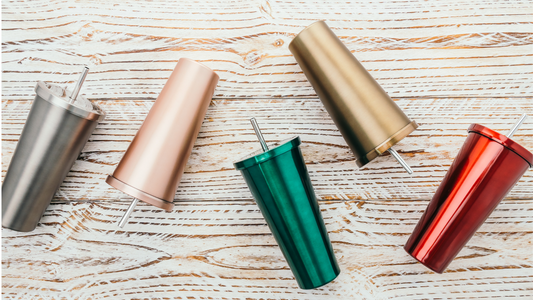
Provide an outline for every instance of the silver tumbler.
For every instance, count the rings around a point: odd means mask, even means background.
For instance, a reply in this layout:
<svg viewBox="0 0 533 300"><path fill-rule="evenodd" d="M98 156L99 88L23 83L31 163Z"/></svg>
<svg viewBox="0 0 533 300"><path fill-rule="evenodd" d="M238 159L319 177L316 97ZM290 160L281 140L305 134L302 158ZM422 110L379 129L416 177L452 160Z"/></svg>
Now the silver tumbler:
<svg viewBox="0 0 533 300"><path fill-rule="evenodd" d="M78 94L89 68L85 68L73 91L68 91L58 86L39 81L35 88L36 96L31 108L5 177L2 188L2 226L14 230L26 232L34 230L47 207L85 145L99 121L103 121L105 114L101 109L89 101L82 95Z"/></svg>

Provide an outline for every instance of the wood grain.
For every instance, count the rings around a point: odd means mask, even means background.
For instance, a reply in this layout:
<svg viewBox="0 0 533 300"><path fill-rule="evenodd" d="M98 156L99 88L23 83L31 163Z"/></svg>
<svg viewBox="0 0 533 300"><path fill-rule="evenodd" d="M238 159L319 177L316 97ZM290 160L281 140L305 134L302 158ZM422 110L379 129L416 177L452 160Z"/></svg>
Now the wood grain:
<svg viewBox="0 0 533 300"><path fill-rule="evenodd" d="M502 203L453 262L444 274L435 274L411 259L402 247L426 206L428 201L374 201L329 201L321 203L322 211L342 272L334 282L316 290L305 291L299 289L257 206L251 202L210 202L200 205L196 202L180 202L172 213L166 213L142 202L123 231L116 224L127 205L102 201L51 205L38 228L34 232L25 234L4 230L3 245L4 256L3 285L4 296L13 296L53 298L57 295L67 295L73 298L117 298L234 299L297 299L415 299L421 297L462 297L493 298L526 295L531 292L533 262L530 255L532 234L530 220L533 207L533 200L507 200Z"/></svg>
<svg viewBox="0 0 533 300"><path fill-rule="evenodd" d="M533 102L526 98L502 99L415 99L399 99L398 104L409 116L420 124L420 128L395 147L406 159L416 173L410 177L388 153L362 169L358 170L351 152L323 106L318 99L299 99L283 101L278 99L230 100L212 100L175 199L203 201L238 200L250 197L250 193L240 173L233 168L233 162L260 148L248 118L256 115L266 139L273 143L298 134L303 141L302 150L316 191L321 198L331 200L354 199L430 199L441 181L463 143L470 124L477 122L503 132L511 128L522 112L533 114ZM130 197L104 183L106 176L113 172L153 103L149 100L124 101L95 101L108 114L106 120L100 123L56 196L55 201L71 201L97 199L131 201ZM24 123L31 101L4 101L3 159L2 170L4 175ZM533 172L529 170L506 198L510 199L532 199ZM513 138L529 149L533 149L533 122L526 122Z"/></svg>
<svg viewBox="0 0 533 300"><path fill-rule="evenodd" d="M533 170L527 172L443 274L435 274L408 256L403 246L464 141L470 123L479 123L505 133L523 112L533 115L533 26L533 3L524 1L452 0L287 1L163 0L126 2L53 0L13 1L2 1L2 177L6 172L31 105L37 80L64 85L73 83L84 64L92 69L82 91L107 112L106 120L99 124L34 232L23 233L2 229L2 299L10 299L478 299L533 299ZM180 56L195 59L216 70L221 78L176 196L176 208L170 214L141 202L124 229L115 226L132 198L104 184L105 177L113 172ZM324 20L407 114L422 126L395 147L416 172L409 177L388 153L358 171L354 157L288 49L289 42L301 30L316 20ZM231 163L260 147L247 118L256 116L267 139L273 143L298 134L303 141L302 149L342 273L334 282L315 290L300 290L241 176ZM533 150L533 122L527 121L512 139Z"/></svg>
<svg viewBox="0 0 533 300"><path fill-rule="evenodd" d="M94 97L104 99L132 99L157 96L178 59L184 56L200 61L217 71L221 78L215 98L278 97L308 97L316 95L287 47L293 37L315 20L325 20L341 39L385 89L394 97L435 96L518 96L531 95L533 91L532 79L533 36L531 20L533 3L520 1L494 2L461 0L460 1L406 1L246 1L180 1L176 2L158 1L134 4L102 1L82 1L69 6L68 2L37 1L31 4L13 2L5 3L3 10L3 58L4 88L17 92L8 94L23 100L31 95L36 79L62 83L73 82L82 65L87 65L92 69L84 89Z"/></svg>

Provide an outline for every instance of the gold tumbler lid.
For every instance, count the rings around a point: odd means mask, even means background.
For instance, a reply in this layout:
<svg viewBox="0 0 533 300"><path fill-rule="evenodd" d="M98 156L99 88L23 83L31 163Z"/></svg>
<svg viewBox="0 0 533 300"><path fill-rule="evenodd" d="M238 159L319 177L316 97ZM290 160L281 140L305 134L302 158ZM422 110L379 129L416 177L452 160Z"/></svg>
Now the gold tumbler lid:
<svg viewBox="0 0 533 300"><path fill-rule="evenodd" d="M386 151L390 152L410 174L412 172L409 167L391 147L419 127L416 122L410 120L332 31L325 22L319 21L310 25L296 36L289 45L289 49L292 53L357 159L357 166L362 167Z"/></svg>

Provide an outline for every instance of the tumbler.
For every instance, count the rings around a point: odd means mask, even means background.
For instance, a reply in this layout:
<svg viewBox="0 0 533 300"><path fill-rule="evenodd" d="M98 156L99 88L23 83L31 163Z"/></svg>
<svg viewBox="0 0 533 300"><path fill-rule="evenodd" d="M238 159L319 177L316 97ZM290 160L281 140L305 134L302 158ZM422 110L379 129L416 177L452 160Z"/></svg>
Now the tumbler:
<svg viewBox="0 0 533 300"><path fill-rule="evenodd" d="M195 61L185 58L180 58L169 78L113 174L107 177L106 182L115 188L134 197L134 199L119 223L120 228L124 226L139 200L170 212L174 208L173 200L186 164L195 142L219 78L217 74L207 67Z"/></svg>
<svg viewBox="0 0 533 300"><path fill-rule="evenodd" d="M321 21L312 24L297 35L290 43L289 48L344 138L357 159L356 164L362 167L385 152L388 151L402 166L411 175L412 170L392 147L412 132L418 127L417 123L409 119L332 31L325 22Z"/></svg>
<svg viewBox="0 0 533 300"><path fill-rule="evenodd" d="M328 283L336 278L340 272L317 201L303 157L299 146L302 142L298 136L269 149L265 142L254 119L251 119L264 151L256 152L239 161L234 163L235 168L241 172L248 186L294 275L301 289L311 289L319 287Z"/></svg>
<svg viewBox="0 0 533 300"><path fill-rule="evenodd" d="M2 188L2 226L13 230L25 232L34 230L47 207L88 140L98 123L104 119L105 114L99 107L89 101L82 95L78 95L89 68L85 68L73 91L67 90L59 86L42 82L38 82L35 88L36 96L31 108L5 177Z"/></svg>
<svg viewBox="0 0 533 300"><path fill-rule="evenodd" d="M410 255L430 269L438 273L442 273L501 201L533 163L533 154L509 138L512 134L507 137L479 124L473 124L468 128L469 133L462 147L406 244L404 248Z"/></svg>

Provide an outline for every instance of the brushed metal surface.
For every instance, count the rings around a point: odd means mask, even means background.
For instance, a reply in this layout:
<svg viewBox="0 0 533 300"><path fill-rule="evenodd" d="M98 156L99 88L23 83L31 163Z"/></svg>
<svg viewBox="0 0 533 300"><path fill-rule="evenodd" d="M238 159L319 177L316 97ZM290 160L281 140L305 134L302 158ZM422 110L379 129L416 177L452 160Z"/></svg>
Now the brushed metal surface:
<svg viewBox="0 0 533 300"><path fill-rule="evenodd" d="M69 102L71 99L67 95L70 91L55 85L40 81L36 84L35 90L36 94L41 98L51 103L68 111L72 114L91 121L96 121L100 122L105 119L105 114L98 106L91 102L91 110L83 109ZM78 97L85 97L85 95L78 95ZM62 94L63 95L59 95L58 92Z"/></svg>
<svg viewBox="0 0 533 300"><path fill-rule="evenodd" d="M101 116L91 113L91 117L97 117L91 120L75 115L72 111L56 104L57 101L65 102L62 100L50 101L37 94L30 111L4 180L2 187L2 225L13 230L26 232L35 229L41 217L89 138L97 124ZM35 90L42 88L39 83Z"/></svg>
<svg viewBox="0 0 533 300"><path fill-rule="evenodd" d="M215 72L203 65L190 59L181 58L175 68L126 152L112 175L108 177L107 182L114 187L143 201L168 211L172 209L175 194L196 139L219 78Z"/></svg>
<svg viewBox="0 0 533 300"><path fill-rule="evenodd" d="M417 123L409 119L332 31L325 22L321 21L312 24L297 35L288 46L294 56L357 159L357 164L361 167L380 155L417 128Z"/></svg>
<svg viewBox="0 0 533 300"><path fill-rule="evenodd" d="M144 202L155 206L169 212L174 208L174 203L165 200L154 196L140 190L130 185L123 182L116 178L110 175L106 179L106 183L119 190L131 196Z"/></svg>

